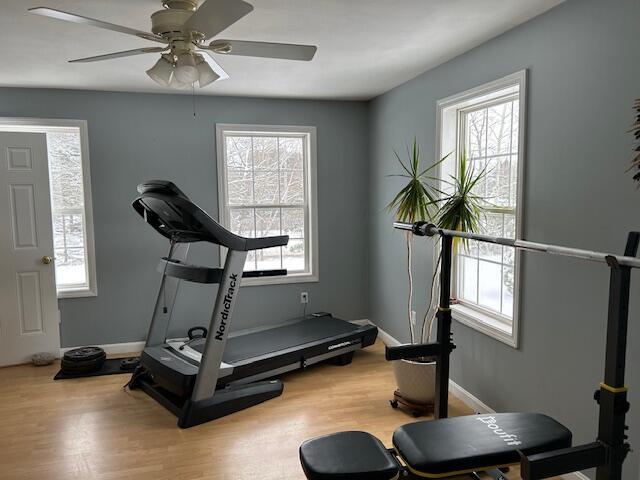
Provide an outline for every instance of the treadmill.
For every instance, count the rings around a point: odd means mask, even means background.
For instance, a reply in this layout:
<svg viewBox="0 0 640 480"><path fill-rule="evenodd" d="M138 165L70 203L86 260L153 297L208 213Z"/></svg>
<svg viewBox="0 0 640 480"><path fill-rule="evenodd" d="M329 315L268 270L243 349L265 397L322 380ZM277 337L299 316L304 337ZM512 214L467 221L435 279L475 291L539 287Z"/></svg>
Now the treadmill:
<svg viewBox="0 0 640 480"><path fill-rule="evenodd" d="M280 395L283 390L282 382L274 377L324 361L331 361L342 366L350 363L355 350L372 345L377 338L377 327L370 325L357 325L321 312L288 321L278 325L230 333L233 311L243 277L286 275L286 270L253 271L243 272L247 251L287 245L289 236L257 238L240 237L222 227L172 183L154 179L138 185L139 197L134 200L133 207L145 221L170 242L169 254L157 265L162 278L151 324L140 362L129 383L131 389L140 388L176 415L181 428L191 427L249 407ZM203 334L184 340L167 340L166 336L172 315L180 281L219 285L208 329L198 328ZM195 242L206 242L225 247L227 252L223 268L214 268L186 263L189 245Z"/></svg>

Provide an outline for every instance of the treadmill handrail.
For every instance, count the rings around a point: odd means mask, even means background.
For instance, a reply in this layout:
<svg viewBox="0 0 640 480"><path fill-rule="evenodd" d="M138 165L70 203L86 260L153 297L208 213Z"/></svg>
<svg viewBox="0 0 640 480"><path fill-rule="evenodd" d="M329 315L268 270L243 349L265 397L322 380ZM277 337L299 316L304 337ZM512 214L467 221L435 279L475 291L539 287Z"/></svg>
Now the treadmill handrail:
<svg viewBox="0 0 640 480"><path fill-rule="evenodd" d="M154 229L167 238L178 243L188 242L205 241L223 246L232 250L241 251L247 251L288 245L289 235L269 237L248 238L237 235L229 231L217 222L184 195L178 195L167 189L167 193L156 190L143 193L133 201L132 206ZM176 227L171 223L179 223ZM180 221L176 222L177 217Z"/></svg>

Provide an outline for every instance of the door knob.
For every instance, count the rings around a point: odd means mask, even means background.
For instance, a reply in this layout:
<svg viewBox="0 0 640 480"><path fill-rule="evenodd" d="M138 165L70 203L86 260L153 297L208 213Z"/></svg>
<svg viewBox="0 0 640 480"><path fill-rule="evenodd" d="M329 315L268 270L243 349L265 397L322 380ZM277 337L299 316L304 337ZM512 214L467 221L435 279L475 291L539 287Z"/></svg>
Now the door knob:
<svg viewBox="0 0 640 480"><path fill-rule="evenodd" d="M51 256L43 256L42 259L42 263L47 265L53 262L54 258Z"/></svg>

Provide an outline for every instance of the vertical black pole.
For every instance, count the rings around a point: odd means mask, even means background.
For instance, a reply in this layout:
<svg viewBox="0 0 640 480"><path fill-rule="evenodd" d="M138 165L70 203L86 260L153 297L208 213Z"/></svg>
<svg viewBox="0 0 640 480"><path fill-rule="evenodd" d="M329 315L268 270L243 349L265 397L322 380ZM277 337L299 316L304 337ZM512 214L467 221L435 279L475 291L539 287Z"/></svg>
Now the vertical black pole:
<svg viewBox="0 0 640 480"><path fill-rule="evenodd" d="M437 315L438 323L437 338L437 342L440 346L440 352L438 356L436 368L436 393L434 415L436 419L448 417L448 406L450 353L454 347L452 343L450 297L452 258L452 248L453 238L446 235L442 235L442 252L440 280L440 297Z"/></svg>
<svg viewBox="0 0 640 480"><path fill-rule="evenodd" d="M618 265L614 258L609 263L611 270L606 347L606 355L604 381L600 389L596 394L596 398L600 406L598 440L604 444L608 451L607 460L605 464L597 468L596 480L622 480L622 466L629 449L626 439L625 430L625 417L629 407L627 400L627 392L624 382L626 359L630 280L631 271L630 267ZM629 235L625 252L625 256L636 256L640 240L640 234L633 232Z"/></svg>

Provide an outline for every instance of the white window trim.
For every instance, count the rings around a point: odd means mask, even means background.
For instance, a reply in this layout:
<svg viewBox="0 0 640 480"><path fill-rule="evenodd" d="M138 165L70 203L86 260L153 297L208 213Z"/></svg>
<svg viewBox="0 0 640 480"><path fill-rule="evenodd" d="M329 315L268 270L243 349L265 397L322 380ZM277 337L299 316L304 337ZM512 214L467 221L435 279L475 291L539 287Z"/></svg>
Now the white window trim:
<svg viewBox="0 0 640 480"><path fill-rule="evenodd" d="M98 296L96 266L92 200L88 132L88 126L86 120L28 118L12 117L0 117L0 131L33 132L41 132L45 133L56 128L78 128L80 133L83 179L83 187L85 207L85 244L87 252L87 259L88 287L80 288L58 289L57 294L58 298L73 298Z"/></svg>
<svg viewBox="0 0 640 480"><path fill-rule="evenodd" d="M290 133L307 135L308 141L307 147L309 152L307 178L305 179L308 192L308 211L311 218L306 218L309 232L308 245L309 263L312 273L294 273L283 276L252 278L245 278L242 282L242 286L252 286L319 282L318 235L317 180L317 150L316 127L308 126L300 126L241 124L216 124L216 146L217 158L219 222L228 229L229 225L226 206L227 186L226 169L224 163L225 154L224 149L224 132L254 133L258 135L265 133L285 134ZM220 257L222 263L227 255L225 247L220 247Z"/></svg>
<svg viewBox="0 0 640 480"><path fill-rule="evenodd" d="M519 87L519 121L518 178L516 213L516 238L523 239L524 214L524 197L527 115L527 70L525 69L502 78L446 98L437 102L436 140L436 158L439 159L450 152L454 152L452 156L457 159L459 154L457 111L478 102L480 97L491 95L511 87ZM522 253L516 249L515 256L514 283L514 304L511 334L502 327L498 315L461 305L452 305L452 317L457 321L517 349L519 345L521 306ZM440 177L442 168L438 167L438 177ZM438 255L436 250L434 258L434 266ZM454 111L456 112L455 118L451 118Z"/></svg>

